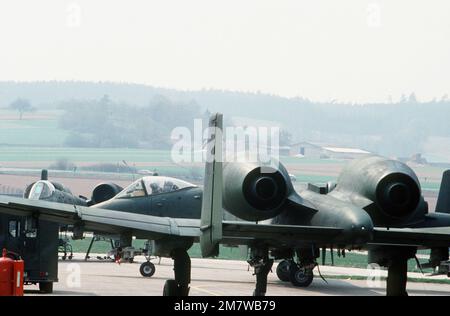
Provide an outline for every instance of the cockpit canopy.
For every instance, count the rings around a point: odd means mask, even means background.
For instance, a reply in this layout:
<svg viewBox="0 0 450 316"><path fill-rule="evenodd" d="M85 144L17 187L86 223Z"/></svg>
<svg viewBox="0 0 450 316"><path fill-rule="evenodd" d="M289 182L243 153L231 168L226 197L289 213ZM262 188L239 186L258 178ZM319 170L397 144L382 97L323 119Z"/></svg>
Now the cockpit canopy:
<svg viewBox="0 0 450 316"><path fill-rule="evenodd" d="M177 191L186 188L193 187L197 186L193 184L182 180L168 177L156 176L147 176L149 177L144 177L136 181L130 185L118 194L116 198L123 198L142 197L152 195Z"/></svg>
<svg viewBox="0 0 450 316"><path fill-rule="evenodd" d="M33 200L38 200L47 199L51 197L56 190L54 185L50 182L45 180L40 180L35 183L32 187L29 194L28 199Z"/></svg>

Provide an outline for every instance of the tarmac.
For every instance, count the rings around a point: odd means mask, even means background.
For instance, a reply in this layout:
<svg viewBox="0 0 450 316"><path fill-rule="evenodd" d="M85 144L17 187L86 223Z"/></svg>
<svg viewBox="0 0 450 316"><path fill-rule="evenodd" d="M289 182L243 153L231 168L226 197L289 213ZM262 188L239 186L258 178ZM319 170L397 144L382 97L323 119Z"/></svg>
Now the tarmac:
<svg viewBox="0 0 450 316"><path fill-rule="evenodd" d="M119 264L109 261L101 261L93 258L85 262L82 254L75 254L73 260L67 261L59 260L59 282L54 284L54 293L48 295L72 296L161 296L164 284L167 279L173 278L173 267L171 259L166 258L151 260L156 266L156 273L150 278L143 278L139 272L140 263L145 261L144 257L136 257L134 263L123 263ZM379 280L378 276L386 276L386 271L320 266L320 271L325 277L327 284L319 275L316 267L314 282L307 288L296 288L288 282L283 282L278 279L275 272L277 264L274 264L273 273L269 273L267 296L374 296L385 295L385 281ZM192 278L190 296L250 296L254 290L255 280L252 270L245 261L206 259L192 259ZM408 295L433 296L450 295L450 284L442 284L415 282L408 282ZM45 295L38 293L38 285L26 285L25 290L25 295ZM427 279L431 277L410 272L409 277ZM358 275L363 280L349 280L352 275ZM445 275L432 278L447 279ZM339 275L339 279L326 277Z"/></svg>

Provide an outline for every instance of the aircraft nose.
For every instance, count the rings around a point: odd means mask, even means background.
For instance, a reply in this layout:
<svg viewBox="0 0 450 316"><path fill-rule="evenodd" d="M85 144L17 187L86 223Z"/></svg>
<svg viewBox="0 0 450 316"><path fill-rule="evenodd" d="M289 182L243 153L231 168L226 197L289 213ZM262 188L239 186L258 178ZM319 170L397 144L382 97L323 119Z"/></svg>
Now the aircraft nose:
<svg viewBox="0 0 450 316"><path fill-rule="evenodd" d="M352 223L348 226L346 230L345 230L348 235L349 239L352 241L353 245L362 245L370 241L373 235L373 228L374 230L373 221L367 213L367 216L363 215L352 221Z"/></svg>

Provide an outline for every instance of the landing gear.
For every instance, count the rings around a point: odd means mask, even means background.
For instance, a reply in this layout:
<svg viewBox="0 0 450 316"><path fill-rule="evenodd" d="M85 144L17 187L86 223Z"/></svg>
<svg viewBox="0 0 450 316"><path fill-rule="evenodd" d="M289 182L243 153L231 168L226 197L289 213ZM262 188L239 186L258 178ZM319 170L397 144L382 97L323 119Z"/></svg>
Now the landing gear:
<svg viewBox="0 0 450 316"><path fill-rule="evenodd" d="M312 282L314 278L313 270L314 266L299 267L296 263L292 261L290 266L289 269L289 280L294 286L299 287L308 287Z"/></svg>
<svg viewBox="0 0 450 316"><path fill-rule="evenodd" d="M174 261L174 268L175 280L167 280L164 287L163 294L165 296L188 296L189 292L189 286L191 279L191 261L189 255L185 249L176 249L172 251L171 256Z"/></svg>
<svg viewBox="0 0 450 316"><path fill-rule="evenodd" d="M269 259L268 251L268 247L263 247L259 248L251 248L251 257L248 262L254 269L254 275L256 275L256 284L253 296L265 296L267 289L267 278L268 274L271 270L273 263L274 259Z"/></svg>
<svg viewBox="0 0 450 316"><path fill-rule="evenodd" d="M42 293L49 294L53 293L53 282L40 282L39 285L39 291Z"/></svg>
<svg viewBox="0 0 450 316"><path fill-rule="evenodd" d="M61 258L64 262L66 259L71 260L72 260L73 256L73 251L72 246L69 242L67 237L59 238L58 253L62 253Z"/></svg>
<svg viewBox="0 0 450 316"><path fill-rule="evenodd" d="M386 292L386 296L407 296L406 285L407 287L407 276L408 260L415 257L417 249L413 247L380 246L369 249L368 263L376 263L381 266L388 267L388 274Z"/></svg>
<svg viewBox="0 0 450 316"><path fill-rule="evenodd" d="M156 269L155 265L151 262L151 254L152 250L150 248L150 243L148 240L145 245L145 247L142 252L144 255L147 261L141 264L140 268L140 272L143 277L151 277L155 274ZM129 262L131 263L134 261L133 258L129 258Z"/></svg>
<svg viewBox="0 0 450 316"><path fill-rule="evenodd" d="M142 263L140 267L140 272L143 277L149 277L153 276L156 270L155 265L149 261Z"/></svg>
<svg viewBox="0 0 450 316"><path fill-rule="evenodd" d="M289 272L289 268L291 264L294 261L290 260L282 260L278 265L276 271L276 273L279 279L284 282L289 282L290 280Z"/></svg>
<svg viewBox="0 0 450 316"><path fill-rule="evenodd" d="M111 238L106 237L98 235L94 235L91 240L86 253L85 256L84 260L87 261L91 258L90 255L90 253L95 242L101 241L105 241L110 243L112 251L113 250L117 248L115 244L114 245L114 240Z"/></svg>
<svg viewBox="0 0 450 316"><path fill-rule="evenodd" d="M397 258L392 260L388 268L387 289L386 296L408 296L406 289L407 281L407 265L408 259L402 258Z"/></svg>
<svg viewBox="0 0 450 316"><path fill-rule="evenodd" d="M165 283L163 290L163 296L179 296L176 294L178 291L178 286L175 280L167 280Z"/></svg>
<svg viewBox="0 0 450 316"><path fill-rule="evenodd" d="M289 275L288 274L289 280L294 286L299 287L306 287L310 286L313 281L314 277L313 271L317 264L316 259L320 256L318 248L313 247L311 248L297 249L296 251L298 259L298 263L293 260L289 260L289 265L288 269Z"/></svg>

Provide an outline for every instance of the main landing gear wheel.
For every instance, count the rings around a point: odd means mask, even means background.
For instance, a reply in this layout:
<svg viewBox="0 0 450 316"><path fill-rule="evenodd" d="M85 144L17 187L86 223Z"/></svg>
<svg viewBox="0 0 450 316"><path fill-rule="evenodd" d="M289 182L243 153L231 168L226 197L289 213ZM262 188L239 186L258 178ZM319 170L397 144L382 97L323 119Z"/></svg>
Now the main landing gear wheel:
<svg viewBox="0 0 450 316"><path fill-rule="evenodd" d="M188 296L189 292L189 287L180 287L175 280L167 280L165 283L163 290L163 296Z"/></svg>
<svg viewBox="0 0 450 316"><path fill-rule="evenodd" d="M39 282L39 289L41 293L49 294L53 292L53 282Z"/></svg>
<svg viewBox="0 0 450 316"><path fill-rule="evenodd" d="M154 275L156 269L153 263L149 262L145 262L141 264L140 268L140 272L143 277L150 277Z"/></svg>
<svg viewBox="0 0 450 316"><path fill-rule="evenodd" d="M278 265L276 271L276 273L279 279L284 282L288 282L290 281L289 268L292 262L291 260L282 260Z"/></svg>
<svg viewBox="0 0 450 316"><path fill-rule="evenodd" d="M312 282L314 278L313 270L309 268L299 268L293 261L292 263L289 267L289 275L290 281L294 286L299 287L308 287Z"/></svg>
<svg viewBox="0 0 450 316"><path fill-rule="evenodd" d="M167 280L165 283L163 290L163 296L178 296L177 293L178 287L176 282L174 281L176 280Z"/></svg>
<svg viewBox="0 0 450 316"><path fill-rule="evenodd" d="M188 296L189 292L189 285L191 281L191 261L186 249L180 248L175 249L171 252L171 256L174 261L174 271L175 279L166 281L164 286L163 293L164 296Z"/></svg>
<svg viewBox="0 0 450 316"><path fill-rule="evenodd" d="M398 259L393 259L388 268L387 289L386 296L409 296L406 290L407 282L407 275L408 259L402 258L396 258Z"/></svg>

